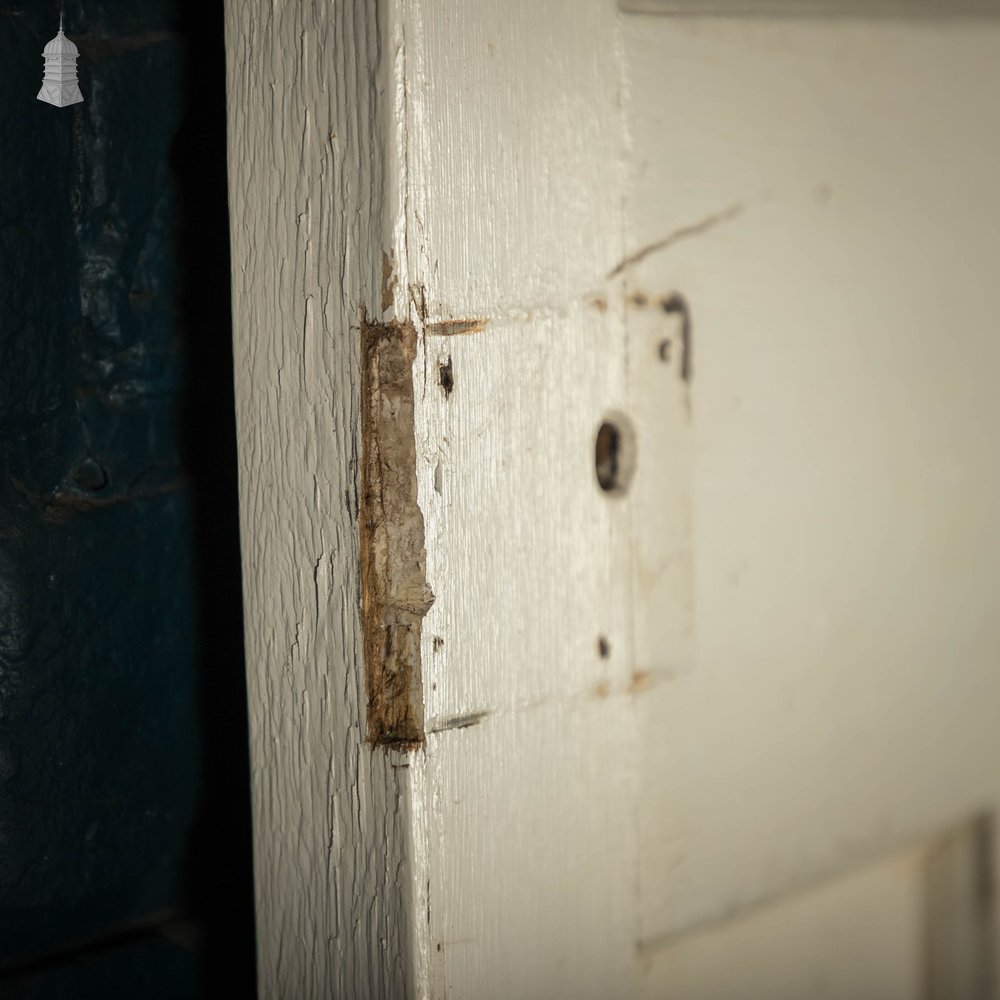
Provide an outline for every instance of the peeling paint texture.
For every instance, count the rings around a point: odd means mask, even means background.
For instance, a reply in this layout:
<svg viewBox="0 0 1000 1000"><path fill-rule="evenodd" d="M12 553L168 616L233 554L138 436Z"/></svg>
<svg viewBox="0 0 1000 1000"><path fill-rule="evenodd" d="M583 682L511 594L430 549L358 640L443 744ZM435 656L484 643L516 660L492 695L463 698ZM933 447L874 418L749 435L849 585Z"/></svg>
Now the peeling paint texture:
<svg viewBox="0 0 1000 1000"><path fill-rule="evenodd" d="M241 512L251 748L260 996L269 998L406 997L413 993L405 915L409 890L402 811L408 770L393 768L394 754L376 751L367 743L360 610L360 552L357 485L361 389L358 310L378 307L382 289L383 138L389 134L380 105L379 5L357 0L332 5L227 0L227 37L235 375L240 454Z"/></svg>
<svg viewBox="0 0 1000 1000"><path fill-rule="evenodd" d="M362 319L362 454L361 571L369 741L411 749L424 741L420 656L421 624L434 599L425 578L424 519L418 503L414 427L413 361L416 355L416 333L412 323L374 324Z"/></svg>

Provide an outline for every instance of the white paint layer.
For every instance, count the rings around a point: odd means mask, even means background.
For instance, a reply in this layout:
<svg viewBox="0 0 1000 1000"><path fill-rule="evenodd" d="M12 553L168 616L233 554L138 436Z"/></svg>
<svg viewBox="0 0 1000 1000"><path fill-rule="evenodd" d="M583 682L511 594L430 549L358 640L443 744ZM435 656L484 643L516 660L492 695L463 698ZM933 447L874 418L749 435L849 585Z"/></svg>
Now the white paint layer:
<svg viewBox="0 0 1000 1000"><path fill-rule="evenodd" d="M241 518L252 757L259 977L262 998L407 997L413 988L406 859L405 770L394 769L395 759L364 744L363 683L359 634L359 561L356 476L359 399L358 317L363 304L372 314L378 306L384 212L383 173L389 120L379 109L380 40L374 5L361 1L336 4L230 1L227 10L234 343L240 455Z"/></svg>
<svg viewBox="0 0 1000 1000"><path fill-rule="evenodd" d="M992 898L983 889L997 780L1000 626L991 606L1000 581L997 340L991 293L1000 252L998 24L622 15L615 0L385 0L384 4L230 3L228 9L235 340L262 996L427 998L755 996L792 1000L823 975L849 996L968 995L991 969ZM382 323L412 323L416 474L433 602L421 626L424 745L405 758L366 748L358 606L358 320L362 306ZM610 418L636 443L638 470L625 496L601 492L595 476L595 433ZM980 831L952 851L938 841L955 828ZM956 976L970 954L981 971L967 990Z"/></svg>
<svg viewBox="0 0 1000 1000"><path fill-rule="evenodd" d="M680 290L690 305L693 335L693 624L697 642L693 668L655 686L641 698L641 921L643 942L663 942L950 827L1000 802L997 774L1000 628L992 606L1000 583L1000 460L995 438L1000 351L991 291L1000 254L998 63L1000 24L680 19L626 17L633 146L628 231L630 253L738 205L739 213L645 258L631 269L630 288L653 299ZM644 613L655 620L662 606L651 602Z"/></svg>
<svg viewBox="0 0 1000 1000"><path fill-rule="evenodd" d="M409 289L410 316L424 334L416 366L418 476L427 530L428 580L437 598L423 625L427 746L414 793L422 802L429 940L428 995L435 997L613 997L632 992L634 927L635 834L627 588L627 506L599 491L594 477L594 436L605 413L626 406L624 331L620 298L610 302L604 277L621 256L624 140L618 24L614 6L599 0L542 4L400 0L399 34L405 43L405 238L396 249ZM448 336L455 324L475 321L477 332ZM450 392L441 385L442 366L450 372Z"/></svg>

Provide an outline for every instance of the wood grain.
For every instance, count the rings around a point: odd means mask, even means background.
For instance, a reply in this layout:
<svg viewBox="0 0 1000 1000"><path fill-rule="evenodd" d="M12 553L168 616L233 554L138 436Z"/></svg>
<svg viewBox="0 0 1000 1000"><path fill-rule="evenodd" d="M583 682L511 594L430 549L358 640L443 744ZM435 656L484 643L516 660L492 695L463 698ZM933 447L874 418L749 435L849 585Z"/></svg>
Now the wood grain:
<svg viewBox="0 0 1000 1000"><path fill-rule="evenodd" d="M361 309L374 314L382 289L382 232L386 203L383 173L391 120L373 83L382 71L378 8L362 0L333 5L234 0L226 4L235 369L240 456L241 519L252 765L260 996L269 998L406 997L413 990L404 776L395 756L366 744L359 597L358 483Z"/></svg>

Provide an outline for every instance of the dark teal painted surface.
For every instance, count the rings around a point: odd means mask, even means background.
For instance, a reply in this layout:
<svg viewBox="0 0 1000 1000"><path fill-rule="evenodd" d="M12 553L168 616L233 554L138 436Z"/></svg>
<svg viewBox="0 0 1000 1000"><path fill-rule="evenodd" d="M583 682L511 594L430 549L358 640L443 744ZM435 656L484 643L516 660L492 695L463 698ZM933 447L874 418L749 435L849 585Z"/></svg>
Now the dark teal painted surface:
<svg viewBox="0 0 1000 1000"><path fill-rule="evenodd" d="M83 104L60 110L37 101L42 47L58 27L58 4L26 1L0 6L0 456L0 995L35 996L47 976L49 996L130 995L126 980L145 996L161 996L135 978L163 964L164 996L211 995L224 970L250 993L252 972L249 832L229 326L221 5L159 0L66 3L66 32L79 46ZM201 930L180 945L164 936L164 921L184 917Z"/></svg>
<svg viewBox="0 0 1000 1000"><path fill-rule="evenodd" d="M192 960L191 951L158 936L56 967L37 970L21 978L0 995L17 1000L162 1000L198 996L202 991L203 982L198 964ZM212 995L227 997L232 994L221 992Z"/></svg>

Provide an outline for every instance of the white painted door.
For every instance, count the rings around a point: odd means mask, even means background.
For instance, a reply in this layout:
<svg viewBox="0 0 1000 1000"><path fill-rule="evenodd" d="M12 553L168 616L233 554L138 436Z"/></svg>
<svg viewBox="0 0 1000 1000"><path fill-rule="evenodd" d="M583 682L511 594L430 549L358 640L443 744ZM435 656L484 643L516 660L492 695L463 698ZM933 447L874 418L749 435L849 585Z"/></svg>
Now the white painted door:
<svg viewBox="0 0 1000 1000"><path fill-rule="evenodd" d="M262 996L786 998L984 998L993 994L993 814L1000 799L1000 617L993 612L1000 574L997 322L993 291L1000 258L1000 22L985 16L992 4L879 3L841 17L848 3L640 2L467 2L230 6L231 185Z"/></svg>
<svg viewBox="0 0 1000 1000"><path fill-rule="evenodd" d="M642 421L636 492L636 663L650 687L636 702L640 735L640 944L648 996L809 996L808 982L828 982L834 996L986 996L926 963L947 900L935 895L918 865L904 876L914 882L889 912L890 887L838 904L846 938L797 913L798 946L785 936L761 939L771 911L793 913L808 886L890 878L894 852L923 849L963 827L973 841L1000 796L1000 626L992 609L998 589L1000 478L997 322L990 291L1000 260L1000 31L996 23L856 19L672 18L629 15L623 25L630 129L627 288L629 343ZM689 309L689 367L682 449L656 401L657 335L677 322L661 305L680 292ZM673 603L685 608L692 652L678 661L677 624L663 611ZM965 961L987 967L988 907L984 907L975 956ZM987 872L992 845L965 858ZM910 955L889 946L907 928ZM661 383L677 377L674 362L658 368ZM658 481L673 477L670 506Z"/></svg>

